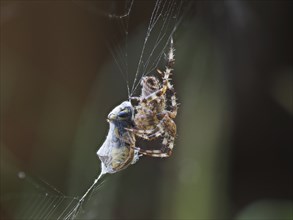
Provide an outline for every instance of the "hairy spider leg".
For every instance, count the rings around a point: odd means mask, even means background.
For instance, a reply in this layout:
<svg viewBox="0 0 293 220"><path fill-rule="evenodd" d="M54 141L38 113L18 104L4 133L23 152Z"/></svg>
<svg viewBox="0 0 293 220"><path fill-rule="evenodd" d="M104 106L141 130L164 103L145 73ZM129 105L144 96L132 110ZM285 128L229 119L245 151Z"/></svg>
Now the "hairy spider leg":
<svg viewBox="0 0 293 220"><path fill-rule="evenodd" d="M168 111L169 115L171 118L175 118L177 115L178 107L176 95L173 85L170 82L171 79L169 77L167 80L167 88L171 93L171 111ZM163 75L163 72L158 69L157 70L157 71L161 76L164 81ZM167 67L165 68L168 68L168 74L166 75L171 75L172 73L172 69ZM172 62L174 63L174 59Z"/></svg>
<svg viewBox="0 0 293 220"><path fill-rule="evenodd" d="M175 138L176 132L176 125L170 117L166 114L159 124L157 126L155 129L145 130L126 129L132 131L138 136L143 138L147 140L151 140L156 138L162 135L164 136L163 143L162 141L163 146L162 149L158 150L149 150L139 149L139 153L140 153L144 155L155 157L166 157L171 156L174 145ZM167 130L166 132L166 128L172 128ZM164 151L169 150L166 152Z"/></svg>
<svg viewBox="0 0 293 220"><path fill-rule="evenodd" d="M171 93L171 111L168 111L169 116L174 119L177 115L178 109L178 105L175 91L173 86L168 82L168 88Z"/></svg>
<svg viewBox="0 0 293 220"><path fill-rule="evenodd" d="M141 153L143 155L154 157L160 157L160 158L172 156L171 155L170 153L164 153L160 150L145 150L138 147L134 147L134 149L138 150L140 154Z"/></svg>

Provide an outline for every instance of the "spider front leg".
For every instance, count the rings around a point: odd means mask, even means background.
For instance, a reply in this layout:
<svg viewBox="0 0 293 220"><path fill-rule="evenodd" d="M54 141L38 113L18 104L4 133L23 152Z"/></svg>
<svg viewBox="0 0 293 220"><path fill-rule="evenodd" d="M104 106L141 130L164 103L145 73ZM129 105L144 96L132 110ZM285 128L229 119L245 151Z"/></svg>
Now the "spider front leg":
<svg viewBox="0 0 293 220"><path fill-rule="evenodd" d="M170 83L170 79L168 78L172 73L172 69L167 67L165 72L164 73L158 69L157 70L157 71L160 75L161 76L164 83L169 91L170 91L171 95L171 110L167 112L171 118L175 118L177 116L178 106L176 95L173 85ZM167 79L166 77L167 75Z"/></svg>

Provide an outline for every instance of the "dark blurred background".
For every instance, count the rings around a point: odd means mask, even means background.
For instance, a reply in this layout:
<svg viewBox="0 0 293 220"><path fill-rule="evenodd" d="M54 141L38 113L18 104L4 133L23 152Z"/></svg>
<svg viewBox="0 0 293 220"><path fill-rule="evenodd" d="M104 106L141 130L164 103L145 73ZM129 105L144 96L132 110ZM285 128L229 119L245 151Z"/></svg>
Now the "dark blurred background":
<svg viewBox="0 0 293 220"><path fill-rule="evenodd" d="M195 1L190 3L183 21L174 35L176 60L174 75L174 83L181 106L177 117L178 135L173 155L168 159L143 158L135 165L119 173L108 176L101 186L87 203L80 217L86 219L292 219L292 170L293 166L292 133L292 88L293 84L292 71L292 1L236 1ZM1 219L33 218L42 220L53 206L46 198L46 194L58 194L54 188L71 198L81 196L98 176L100 163L95 152L101 146L107 133L108 125L105 119L111 109L127 98L126 84L111 55L107 42L112 41L119 26L106 15L121 14L125 5L123 1L1 1L1 64ZM138 56L154 4L153 1L135 1L129 23L128 50L133 57ZM121 43L115 38L117 48ZM129 66L138 64L130 61ZM34 194L41 197L29 197Z"/></svg>

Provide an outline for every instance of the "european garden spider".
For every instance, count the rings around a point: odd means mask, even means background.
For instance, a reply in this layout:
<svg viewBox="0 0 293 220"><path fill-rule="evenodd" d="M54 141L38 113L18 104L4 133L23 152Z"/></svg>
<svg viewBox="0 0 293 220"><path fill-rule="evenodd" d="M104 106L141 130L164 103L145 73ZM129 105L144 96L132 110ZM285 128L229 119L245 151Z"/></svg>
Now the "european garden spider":
<svg viewBox="0 0 293 220"><path fill-rule="evenodd" d="M162 145L163 143L163 148L159 150L146 150L135 147L138 151L141 154L153 157L169 157L172 153L174 142L176 135L176 125L173 120L177 114L178 106L173 86L170 82L170 75L172 75L172 68L175 62L174 55L173 41L171 38L170 49L166 57L167 61L166 68L164 72L157 70L162 80L162 85L156 77L152 76L147 76L142 78L141 83L142 89L140 97L130 97L131 103L138 102L135 106L134 128L126 128L126 130L133 132L137 136L147 140L152 140L162 136L163 138ZM170 91L170 100L167 99L167 91ZM170 109L167 109L167 106L170 101Z"/></svg>

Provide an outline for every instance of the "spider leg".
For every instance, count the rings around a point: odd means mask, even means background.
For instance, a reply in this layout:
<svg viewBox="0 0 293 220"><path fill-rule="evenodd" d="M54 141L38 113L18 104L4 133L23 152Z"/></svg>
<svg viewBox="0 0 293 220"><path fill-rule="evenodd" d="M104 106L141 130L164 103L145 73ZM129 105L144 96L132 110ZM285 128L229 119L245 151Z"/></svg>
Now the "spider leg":
<svg viewBox="0 0 293 220"><path fill-rule="evenodd" d="M177 114L178 108L177 100L175 91L173 86L170 82L170 80L169 76L173 74L172 73L173 69L172 68L175 62L175 56L174 52L175 50L173 46L173 39L171 36L169 52L166 57L167 63L166 69L165 69L164 73L158 69L157 70L157 71L162 78L163 82L165 81L167 88L171 93L171 111L169 111L169 115L171 118L175 118Z"/></svg>
<svg viewBox="0 0 293 220"><path fill-rule="evenodd" d="M174 142L175 138L167 134L163 141L163 145L164 145L163 149L157 150L147 150L135 147L139 152L140 154L152 157L159 157L161 158L166 157L170 157L172 153L174 145Z"/></svg>
<svg viewBox="0 0 293 220"><path fill-rule="evenodd" d="M162 152L161 150L146 150L136 147L132 147L137 150L138 150L139 153L143 155L154 157L158 157L162 158L164 157L168 157L172 154Z"/></svg>
<svg viewBox="0 0 293 220"><path fill-rule="evenodd" d="M167 58L167 67L171 68L174 64L175 62L175 56L174 52L175 50L173 44L173 37L171 36L170 42L170 46L168 54L166 58Z"/></svg>
<svg viewBox="0 0 293 220"><path fill-rule="evenodd" d="M163 147L159 150L148 150L137 148L141 154L148 156L155 157L167 157L171 156L173 150L176 133L176 125L172 119L170 118L168 114L166 114L159 124L157 126L155 129L147 130L146 129L147 133L143 130L138 130L140 134L136 133L136 135L144 138L149 140L154 139L162 135L164 135L164 137L162 143ZM153 131L157 130L157 132Z"/></svg>
<svg viewBox="0 0 293 220"><path fill-rule="evenodd" d="M167 81L164 86L164 84L163 83L163 87L157 91L156 91L149 95L143 98L142 101L143 103L147 103L152 101L163 95L165 95L167 90Z"/></svg>
<svg viewBox="0 0 293 220"><path fill-rule="evenodd" d="M176 135L176 125L174 121L170 118L168 114L166 114L162 120L163 128L165 129L164 136L162 143L163 147L162 146L161 152L166 153L170 156L172 153L174 147L174 143Z"/></svg>
<svg viewBox="0 0 293 220"><path fill-rule="evenodd" d="M162 151L165 152L167 151L171 156L174 146L175 137L170 135L168 135L166 134L164 138L162 143L163 145Z"/></svg>
<svg viewBox="0 0 293 220"><path fill-rule="evenodd" d="M139 153L140 153L147 156L154 157L170 157L172 154L174 146L175 137L172 136L166 133L162 143L163 145L162 149L158 150L149 150L139 149Z"/></svg>
<svg viewBox="0 0 293 220"><path fill-rule="evenodd" d="M174 121L170 118L168 114L166 116L165 114L164 121L165 122L164 124L166 132L164 133L164 137L162 143L163 146L162 149L163 152L167 152L170 156L171 155L174 147L174 144L177 131L176 130L176 125Z"/></svg>
<svg viewBox="0 0 293 220"><path fill-rule="evenodd" d="M152 140L157 138L163 135L165 131L164 130L163 123L162 121L153 129L146 130L132 129L127 129L127 128L125 129L132 132L137 136L147 140Z"/></svg>
<svg viewBox="0 0 293 220"><path fill-rule="evenodd" d="M172 119L167 115L169 114L165 114L162 120L158 123L154 129L134 129L124 128L127 130L132 132L138 136L143 138L147 140L151 140L161 136L167 131L168 132L172 135L176 135L176 126Z"/></svg>
<svg viewBox="0 0 293 220"><path fill-rule="evenodd" d="M168 113L171 118L175 118L177 116L178 106L176 95L174 88L170 83L169 81L168 84L168 89L171 93L171 108L170 106L171 110Z"/></svg>
<svg viewBox="0 0 293 220"><path fill-rule="evenodd" d="M170 82L170 78L169 80L168 78L166 82L167 88L170 92L171 98L170 96L171 102L171 107L170 105L171 110L169 111L168 112L168 113L171 118L175 118L177 116L178 106L177 102L176 93L173 86ZM160 70L156 70L162 75L163 74ZM173 69L169 69L170 72ZM171 75L171 72L170 73Z"/></svg>
<svg viewBox="0 0 293 220"><path fill-rule="evenodd" d="M135 130L132 132L134 132L136 136L140 137L146 140L153 140L162 135L161 131L157 131L154 135L150 135L143 133L137 133L135 132L140 130Z"/></svg>

